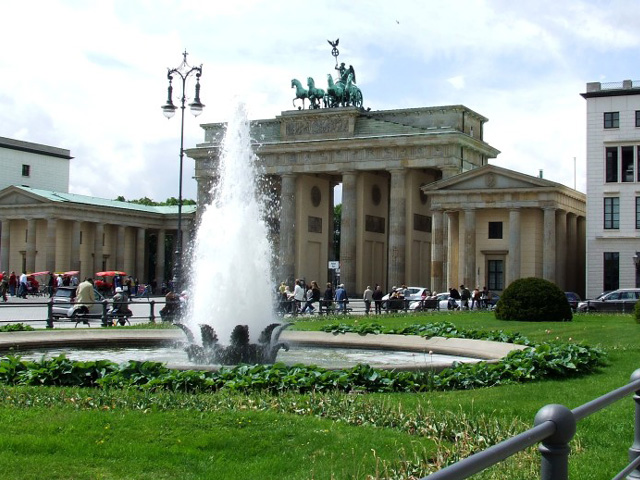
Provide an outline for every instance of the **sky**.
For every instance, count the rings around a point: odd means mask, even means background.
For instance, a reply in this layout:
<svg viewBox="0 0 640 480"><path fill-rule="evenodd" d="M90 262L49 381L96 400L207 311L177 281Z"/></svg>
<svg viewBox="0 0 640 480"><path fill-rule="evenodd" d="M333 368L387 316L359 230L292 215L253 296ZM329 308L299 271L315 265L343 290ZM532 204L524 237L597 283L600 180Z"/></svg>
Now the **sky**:
<svg viewBox="0 0 640 480"><path fill-rule="evenodd" d="M295 2L276 0L193 1L187 0L37 0L20 2L0 0L4 19L0 34L0 136L71 150L70 192L98 197L135 199L145 197L160 201L179 194L180 116L167 120L160 111L167 98L167 69L180 66L186 49L189 65L202 65L201 100L206 106L199 118L186 113L184 127L185 149L205 141L201 124L227 121L238 102L244 102L251 120L273 118L292 107L291 79L312 76L321 89L336 64L327 40L339 39L339 61L354 66L365 107L378 110L461 104L490 119L485 126L485 141L502 152L489 163L531 175L539 176L585 192L586 102L581 96L588 82L613 82L639 79L638 54L640 50L640 2L632 0L515 2L511 0L370 0ZM183 197L195 199L194 161L184 156ZM174 81L174 104L178 104L182 85ZM193 100L194 84L188 81L187 103Z"/></svg>

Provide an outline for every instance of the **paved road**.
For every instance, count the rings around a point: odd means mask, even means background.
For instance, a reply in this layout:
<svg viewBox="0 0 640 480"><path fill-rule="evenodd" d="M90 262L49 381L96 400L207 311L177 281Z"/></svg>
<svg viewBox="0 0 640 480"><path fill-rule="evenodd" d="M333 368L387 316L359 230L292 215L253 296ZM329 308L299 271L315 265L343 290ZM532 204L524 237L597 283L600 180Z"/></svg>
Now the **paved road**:
<svg viewBox="0 0 640 480"><path fill-rule="evenodd" d="M46 328L46 322L48 314L47 306L49 297L43 296L41 297L29 297L25 299L14 297L9 297L7 303L0 301L0 325L4 325L10 323L24 323L36 328ZM134 316L129 320L132 324L149 322L149 318L151 311L151 301L146 298L142 299L135 299L129 304ZM164 304L164 297L150 298L156 303L154 307L154 313L156 321L160 321L159 312ZM54 328L76 328L76 323L70 320L62 320L54 322ZM77 328L87 328L99 326L101 322L100 319L92 319L89 325L78 324Z"/></svg>

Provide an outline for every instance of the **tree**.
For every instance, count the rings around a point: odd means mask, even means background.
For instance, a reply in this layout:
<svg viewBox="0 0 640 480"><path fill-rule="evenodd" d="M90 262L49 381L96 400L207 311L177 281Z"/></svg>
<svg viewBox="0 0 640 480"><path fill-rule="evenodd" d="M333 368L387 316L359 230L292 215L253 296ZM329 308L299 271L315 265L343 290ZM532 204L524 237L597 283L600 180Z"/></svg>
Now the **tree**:
<svg viewBox="0 0 640 480"><path fill-rule="evenodd" d="M333 246L335 258L338 259L340 254L340 245L341 223L341 216L342 204L338 204L334 206L333 223Z"/></svg>
<svg viewBox="0 0 640 480"><path fill-rule="evenodd" d="M147 197L143 197L139 199L133 200L126 200L124 196L119 196L114 200L118 201L131 203L149 206L178 206L178 200L174 197L170 197L164 202L157 202ZM196 205L196 201L189 199L182 199L182 205Z"/></svg>

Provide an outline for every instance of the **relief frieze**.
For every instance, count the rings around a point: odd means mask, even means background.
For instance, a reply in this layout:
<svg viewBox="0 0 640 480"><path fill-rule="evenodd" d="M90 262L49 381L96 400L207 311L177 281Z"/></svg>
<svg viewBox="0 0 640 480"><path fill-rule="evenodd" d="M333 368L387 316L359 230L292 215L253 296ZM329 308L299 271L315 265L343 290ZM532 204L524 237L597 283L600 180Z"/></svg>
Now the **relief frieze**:
<svg viewBox="0 0 640 480"><path fill-rule="evenodd" d="M317 135L338 134L340 133L345 134L349 133L349 120L346 118L317 118L314 119L287 120L285 124L285 132L286 136L300 136Z"/></svg>

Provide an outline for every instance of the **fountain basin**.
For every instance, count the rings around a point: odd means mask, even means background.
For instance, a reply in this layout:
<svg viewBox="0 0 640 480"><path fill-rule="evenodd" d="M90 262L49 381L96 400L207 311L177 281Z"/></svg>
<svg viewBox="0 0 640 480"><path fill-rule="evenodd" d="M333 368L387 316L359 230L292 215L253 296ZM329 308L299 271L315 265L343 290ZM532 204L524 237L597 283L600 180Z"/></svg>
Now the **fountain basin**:
<svg viewBox="0 0 640 480"><path fill-rule="evenodd" d="M428 357L430 353L460 356L492 362L496 362L513 350L522 350L525 346L491 341L434 337L426 339L418 336L392 335L362 335L351 333L335 335L331 333L319 332L286 331L281 334L281 340L288 343L292 349L303 349L307 346L334 348L346 348L367 350L411 352L422 353L425 361L419 362L391 363L375 367L397 370L440 370L451 365L453 361L429 361ZM10 332L0 335L0 354L14 353L19 355L21 351L74 348L106 348L127 347L174 346L184 341L184 334L179 330L123 330L73 329L75 330L55 331ZM190 370L217 370L219 365L167 364L171 368ZM347 368L354 365L346 366L335 365L327 368Z"/></svg>

